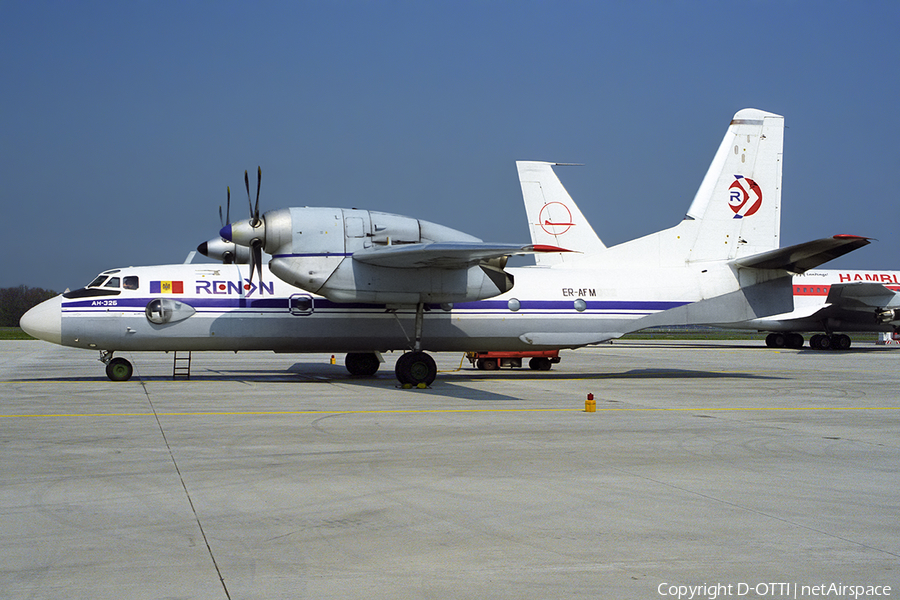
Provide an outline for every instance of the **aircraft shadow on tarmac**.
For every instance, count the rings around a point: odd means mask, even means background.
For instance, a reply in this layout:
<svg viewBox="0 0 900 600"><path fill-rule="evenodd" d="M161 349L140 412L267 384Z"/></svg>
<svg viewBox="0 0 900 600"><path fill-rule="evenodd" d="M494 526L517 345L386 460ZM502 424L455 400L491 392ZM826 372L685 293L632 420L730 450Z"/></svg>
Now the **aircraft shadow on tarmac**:
<svg viewBox="0 0 900 600"><path fill-rule="evenodd" d="M242 382L338 383L373 388L398 387L391 369L383 369L374 377L359 377L351 375L339 366L316 363L295 363L286 370L270 369L220 369L197 367L189 378L181 377L174 380L170 372L152 368L137 369L129 382L116 383L122 385L139 382L221 382L225 381ZM473 369L462 369L439 373L432 387L448 384L483 382L600 380L629 379L719 379L776 380L784 377L738 372L675 369L633 369L626 371L600 372L571 371L539 372L522 369L508 369L486 372ZM70 382L110 382L106 376L99 373L91 376L44 376L11 378L10 381Z"/></svg>

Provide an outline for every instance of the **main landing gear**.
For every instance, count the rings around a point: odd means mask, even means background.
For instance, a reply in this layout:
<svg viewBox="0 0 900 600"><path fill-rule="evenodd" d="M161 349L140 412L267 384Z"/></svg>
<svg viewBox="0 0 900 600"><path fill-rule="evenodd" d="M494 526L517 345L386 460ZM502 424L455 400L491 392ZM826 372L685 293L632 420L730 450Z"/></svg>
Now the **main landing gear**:
<svg viewBox="0 0 900 600"><path fill-rule="evenodd" d="M398 380L401 384L408 384L412 386L416 386L423 384L426 386L430 385L436 377L437 371L436 363L432 357L426 353L421 351L414 351L403 354L398 360L395 367L395 373Z"/></svg>
<svg viewBox="0 0 900 600"><path fill-rule="evenodd" d="M415 340L412 350L407 352L400 356L395 365L395 374L399 383L405 387L422 387L431 385L436 378L437 367L433 358L421 349L422 330L424 317L424 303L418 303L416 309L415 332ZM346 355L345 364L351 375L361 377L372 377L378 370L382 360L379 354L374 352L353 352Z"/></svg>
<svg viewBox="0 0 900 600"><path fill-rule="evenodd" d="M432 357L423 351L410 351L400 356L395 367L395 372L398 382L415 387L421 384L430 385L436 377L437 369L436 364ZM381 361L376 353L360 353L347 353L345 361L345 366L350 374L357 377L373 377L379 368Z"/></svg>
<svg viewBox="0 0 900 600"><path fill-rule="evenodd" d="M851 338L845 334L815 334L810 338L809 343L810 348L817 350L846 350L850 348L851 344ZM777 332L769 334L766 338L766 346L774 348L788 348L799 349L803 347L804 343L804 339L802 335L798 333L784 333Z"/></svg>
<svg viewBox="0 0 900 600"><path fill-rule="evenodd" d="M381 361L378 354L373 352L371 353L357 352L359 353L347 353L345 361L345 366L351 375L361 377L373 377L379 368Z"/></svg>
<svg viewBox="0 0 900 600"><path fill-rule="evenodd" d="M845 350L849 349L851 345L851 341L850 337L844 334L836 334L828 335L816 334L811 337L809 343L811 348L819 350Z"/></svg>
<svg viewBox="0 0 900 600"><path fill-rule="evenodd" d="M436 363L433 358L422 350L422 333L424 317L424 302L419 302L416 307L415 328L415 340L412 351L404 353L398 360L395 366L395 374L400 384L404 386L430 386L436 377L437 371Z"/></svg>

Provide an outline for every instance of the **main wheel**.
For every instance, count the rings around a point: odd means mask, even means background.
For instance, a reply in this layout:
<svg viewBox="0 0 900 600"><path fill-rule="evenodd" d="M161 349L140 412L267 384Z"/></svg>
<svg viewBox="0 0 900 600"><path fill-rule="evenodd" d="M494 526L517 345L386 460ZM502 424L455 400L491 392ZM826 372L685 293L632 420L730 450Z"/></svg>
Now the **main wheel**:
<svg viewBox="0 0 900 600"><path fill-rule="evenodd" d="M804 343L804 339L801 334L793 332L786 334L786 343L787 347L795 349L799 349L803 347Z"/></svg>
<svg viewBox="0 0 900 600"><path fill-rule="evenodd" d="M345 365L348 371L352 375L362 377L373 377L381 365L378 356L374 353L347 353L345 360Z"/></svg>
<svg viewBox="0 0 900 600"><path fill-rule="evenodd" d="M831 337L827 335L817 335L819 336L814 336L815 340L814 342L811 338L810 342L812 347L817 350L827 350L831 349Z"/></svg>
<svg viewBox="0 0 900 600"><path fill-rule="evenodd" d="M416 386L420 384L430 385L436 377L437 371L436 364L431 356L424 352L408 352L402 355L398 360L395 366L395 373L398 380L401 384L410 384Z"/></svg>
<svg viewBox="0 0 900 600"><path fill-rule="evenodd" d="M833 334L831 342L832 348L838 350L846 350L850 348L851 342L851 338L845 334Z"/></svg>
<svg viewBox="0 0 900 600"><path fill-rule="evenodd" d="M133 373L133 365L127 360L121 357L117 357L110 360L106 367L106 373L109 379L113 381L126 381L130 379Z"/></svg>
<svg viewBox="0 0 900 600"><path fill-rule="evenodd" d="M784 334L775 332L777 333L771 333L767 336L766 340L766 344L768 347L781 348L785 347L786 343L786 339Z"/></svg>

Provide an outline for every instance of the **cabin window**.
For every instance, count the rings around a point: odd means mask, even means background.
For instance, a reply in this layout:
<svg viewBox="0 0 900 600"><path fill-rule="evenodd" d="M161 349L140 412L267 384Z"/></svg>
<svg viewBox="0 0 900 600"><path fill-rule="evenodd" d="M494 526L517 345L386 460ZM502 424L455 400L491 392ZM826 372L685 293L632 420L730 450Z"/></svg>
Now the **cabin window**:
<svg viewBox="0 0 900 600"><path fill-rule="evenodd" d="M137 290L139 287L139 278L136 276L125 276L124 279L124 283L123 287L127 290Z"/></svg>

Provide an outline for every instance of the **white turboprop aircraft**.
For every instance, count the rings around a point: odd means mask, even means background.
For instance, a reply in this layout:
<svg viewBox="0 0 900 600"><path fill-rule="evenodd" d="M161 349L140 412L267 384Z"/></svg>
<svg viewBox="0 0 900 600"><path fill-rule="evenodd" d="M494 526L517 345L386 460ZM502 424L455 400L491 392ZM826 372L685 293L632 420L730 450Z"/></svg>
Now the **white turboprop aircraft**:
<svg viewBox="0 0 900 600"><path fill-rule="evenodd" d="M671 230L608 248L603 244L553 171L554 163L523 161L516 162L533 244L564 247L571 252L536 254L537 266L570 271L635 272L658 255L660 260L701 266L710 260L726 259L739 276L748 266L758 270L782 269L794 275L792 281L779 283L778 294L792 293L792 302L784 304L789 309L769 314L753 313L744 320L735 321L730 313L718 323L708 312L697 319L694 314L700 304L687 305L676 310L685 313L684 323L699 322L731 328L769 331L766 342L769 347L801 348L805 342L801 332L818 332L810 338L810 347L818 349L848 349L852 341L845 332L900 332L900 271L808 270L845 252L848 247L822 241L779 250L781 167L781 117L756 111L740 111L732 123L746 127L747 121L765 120L760 139L771 145L767 154L761 151L745 154L748 145L757 143L754 137L735 132L724 140L715 161L732 163L722 170L714 162L684 222ZM704 223L722 228L718 242L726 247L715 250L695 243L686 250L672 241L684 235L690 241L696 230L707 226L696 224L708 194L703 191L713 184L716 202L725 223L703 216ZM777 153L776 168L771 168L772 153ZM656 249L670 247L672 256ZM756 171L745 167L756 160ZM708 254L699 257L697 249ZM624 280L614 285L623 288Z"/></svg>
<svg viewBox="0 0 900 600"><path fill-rule="evenodd" d="M791 272L817 265L868 243L865 238L841 235L779 250L778 235L783 117L748 108L736 114L684 221L675 227L616 247L604 248L574 207L550 198L533 222L558 243L527 246L485 243L463 233L425 221L367 210L331 208L288 208L259 214L259 192L249 220L223 226L221 237L250 249L250 265L174 265L117 269L105 272L87 287L51 299L29 311L20 321L24 330L35 337L68 346L100 350L111 380L129 379L133 366L114 351L267 350L278 352L347 352L346 365L351 374L371 376L377 371L383 350L407 350L396 362L395 373L401 384L428 385L435 379L436 363L425 351L521 351L572 348L616 338L633 331L656 325L741 323L794 311ZM507 256L534 252L537 265L507 269ZM560 251L571 242L581 253ZM262 264L262 251L272 256L267 268Z"/></svg>

